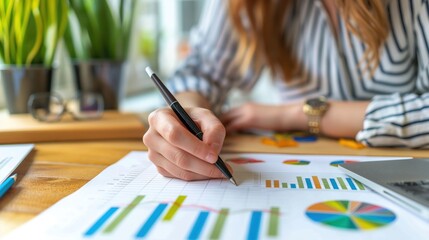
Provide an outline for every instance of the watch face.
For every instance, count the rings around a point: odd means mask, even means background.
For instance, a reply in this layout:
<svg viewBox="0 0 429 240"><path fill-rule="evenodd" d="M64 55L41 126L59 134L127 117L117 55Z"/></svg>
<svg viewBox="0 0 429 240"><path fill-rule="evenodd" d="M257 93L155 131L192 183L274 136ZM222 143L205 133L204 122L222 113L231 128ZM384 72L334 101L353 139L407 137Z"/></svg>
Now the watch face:
<svg viewBox="0 0 429 240"><path fill-rule="evenodd" d="M323 100L319 98L313 98L315 99L311 99L307 100L307 104L314 108L319 108L327 104L326 103L324 100Z"/></svg>

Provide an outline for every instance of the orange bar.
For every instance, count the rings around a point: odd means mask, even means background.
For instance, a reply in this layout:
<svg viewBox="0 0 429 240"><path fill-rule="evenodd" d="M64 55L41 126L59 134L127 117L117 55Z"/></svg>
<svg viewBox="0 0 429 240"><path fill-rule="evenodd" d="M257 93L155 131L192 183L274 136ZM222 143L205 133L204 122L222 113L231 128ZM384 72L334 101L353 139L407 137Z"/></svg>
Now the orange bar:
<svg viewBox="0 0 429 240"><path fill-rule="evenodd" d="M316 189L321 189L321 185L319 180L317 176L312 176L313 181Z"/></svg>
<svg viewBox="0 0 429 240"><path fill-rule="evenodd" d="M274 188L279 188L280 187L279 180L274 180Z"/></svg>
<svg viewBox="0 0 429 240"><path fill-rule="evenodd" d="M271 184L271 180L267 180L265 181L266 185L266 188L271 188L272 187Z"/></svg>

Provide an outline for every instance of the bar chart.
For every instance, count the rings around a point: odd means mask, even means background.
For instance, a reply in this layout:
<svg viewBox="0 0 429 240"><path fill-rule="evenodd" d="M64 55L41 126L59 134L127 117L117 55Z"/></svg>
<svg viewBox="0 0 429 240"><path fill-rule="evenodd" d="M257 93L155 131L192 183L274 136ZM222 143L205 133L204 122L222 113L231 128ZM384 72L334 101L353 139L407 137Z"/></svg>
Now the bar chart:
<svg viewBox="0 0 429 240"><path fill-rule="evenodd" d="M193 219L189 219L192 223L186 234L186 239L199 239L202 237L212 239L221 239L224 231L232 231L227 229L232 225L227 223L230 218L234 217L235 221L239 217L243 223L247 222L246 239L259 239L262 237L278 237L279 233L280 217L281 213L279 207L272 207L268 209L249 209L233 210L229 208L224 208L216 209L205 206L186 205L185 201L188 196L180 195L172 203L160 202L155 204L149 211L148 217L140 219L140 227L135 229L134 237L138 239L150 236L151 231L156 228L156 225L162 222L165 223L177 224L175 217L182 209L194 208ZM126 218L130 216L133 211L142 211L137 209L139 205L144 203L145 195L138 195L127 205L123 207L113 206L109 208L83 233L83 237L88 238L99 236L108 236L114 232L121 224L126 224ZM133 217L133 221L138 220ZM265 219L266 223L262 224Z"/></svg>
<svg viewBox="0 0 429 240"><path fill-rule="evenodd" d="M249 154L233 154L225 156L224 159L240 159L237 163L230 164L234 167L234 176L239 181L239 186L232 185L227 179L212 179L200 181L184 181L159 175L155 166L147 159L147 152L132 152L121 160L109 167L75 193L62 200L11 235L9 239L81 239L85 240L148 239L170 240L175 239L319 239L321 235L325 239L383 239L387 236L397 236L397 239L406 239L410 233L417 237L412 239L426 239L429 233L426 222L420 222L409 213L389 201L369 190L359 182L345 175L337 168L331 167L328 163L338 159L350 159L343 156L304 156ZM284 163L285 160L306 160L310 162L307 166L303 162L291 161L290 165Z"/></svg>
<svg viewBox="0 0 429 240"><path fill-rule="evenodd" d="M314 175L308 176L301 176L296 176L290 177L286 180L272 179L265 179L264 184L265 188L290 189L296 189L319 190L332 190L355 191L365 191L366 187L360 182L352 178L344 176L331 176L333 175L321 176Z"/></svg>

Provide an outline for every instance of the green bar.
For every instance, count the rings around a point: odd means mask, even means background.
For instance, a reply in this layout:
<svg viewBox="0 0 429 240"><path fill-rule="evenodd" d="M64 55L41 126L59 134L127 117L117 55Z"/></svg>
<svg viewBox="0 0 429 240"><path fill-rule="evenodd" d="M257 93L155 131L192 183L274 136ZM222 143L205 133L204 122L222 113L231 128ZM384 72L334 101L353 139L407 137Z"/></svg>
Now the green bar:
<svg viewBox="0 0 429 240"><path fill-rule="evenodd" d="M121 213L104 229L103 233L111 233L134 208L143 200L144 196L142 196L138 195L129 205L127 205Z"/></svg>
<svg viewBox="0 0 429 240"><path fill-rule="evenodd" d="M347 186L346 186L344 181L341 177L337 177L337 179L340 185L343 190L347 190Z"/></svg>
<svg viewBox="0 0 429 240"><path fill-rule="evenodd" d="M215 225L211 233L210 238L211 239L219 239L221 235L223 227L227 217L229 210L225 208L223 208L219 213L215 223Z"/></svg>
<svg viewBox="0 0 429 240"><path fill-rule="evenodd" d="M184 201L186 198L186 196L181 195L177 197L177 198L170 208L165 216L164 215L163 221L171 221L175 214L181 206Z"/></svg>
<svg viewBox="0 0 429 240"><path fill-rule="evenodd" d="M268 231L268 235L271 237L277 237L278 233L279 219L280 211L278 207L272 207L270 211L269 222Z"/></svg>
<svg viewBox="0 0 429 240"><path fill-rule="evenodd" d="M282 188L288 188L288 184L286 183L282 183Z"/></svg>
<svg viewBox="0 0 429 240"><path fill-rule="evenodd" d="M303 182L302 177L297 177L298 184L299 188L304 188L304 186Z"/></svg>
<svg viewBox="0 0 429 240"><path fill-rule="evenodd" d="M326 189L330 189L330 186L326 178L322 178L322 182L325 188Z"/></svg>
<svg viewBox="0 0 429 240"><path fill-rule="evenodd" d="M356 184L360 190L365 190L365 189L364 185L360 182L354 179L353 179Z"/></svg>

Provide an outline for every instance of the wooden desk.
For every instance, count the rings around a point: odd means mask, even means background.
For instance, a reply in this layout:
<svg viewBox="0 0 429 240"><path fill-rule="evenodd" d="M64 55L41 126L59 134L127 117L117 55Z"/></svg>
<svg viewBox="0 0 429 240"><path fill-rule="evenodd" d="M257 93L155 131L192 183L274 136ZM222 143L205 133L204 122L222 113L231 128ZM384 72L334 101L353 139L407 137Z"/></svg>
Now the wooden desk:
<svg viewBox="0 0 429 240"><path fill-rule="evenodd" d="M18 169L19 178L17 183L0 201L0 237L32 218L58 201L80 188L104 169L124 156L131 150L147 150L140 139L133 140L90 141L82 142L38 143L35 149ZM402 156L425 157L429 156L429 150L380 149L370 149L354 150L339 145L336 140L322 139L314 143L302 143L298 147L288 148L280 148L261 145L259 136L241 135L227 137L224 148L224 152L262 152L300 154L360 155L375 156Z"/></svg>

